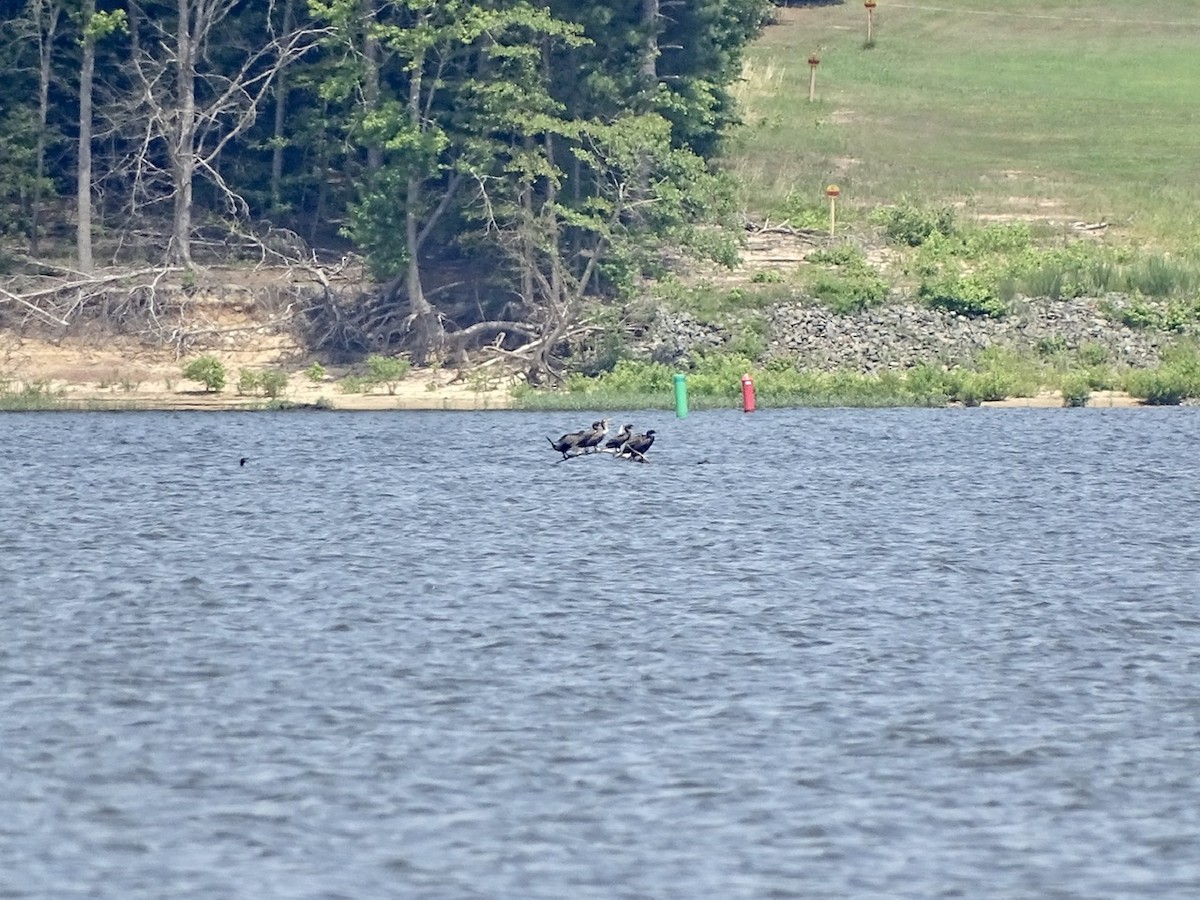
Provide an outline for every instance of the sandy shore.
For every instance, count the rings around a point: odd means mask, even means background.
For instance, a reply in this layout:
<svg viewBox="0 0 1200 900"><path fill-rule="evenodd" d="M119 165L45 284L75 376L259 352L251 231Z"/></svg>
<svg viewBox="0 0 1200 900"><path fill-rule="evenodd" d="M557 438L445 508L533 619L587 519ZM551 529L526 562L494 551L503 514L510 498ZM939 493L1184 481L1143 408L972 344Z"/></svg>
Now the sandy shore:
<svg viewBox="0 0 1200 900"><path fill-rule="evenodd" d="M304 375L292 375L286 389L273 400L260 394L242 395L228 388L222 392L208 392L185 381L172 387L159 381L143 384L134 390L127 390L119 385L106 387L53 380L48 385L66 403L118 409L127 408L173 410L222 410L260 408L269 403L278 402L336 410L478 410L510 408L513 402L507 390L476 391L464 386L440 383L436 378L417 375L397 384L393 394L382 387L373 388L370 393L340 393L335 383L313 384Z"/></svg>
<svg viewBox="0 0 1200 900"><path fill-rule="evenodd" d="M979 404L983 407L1004 408L1051 408L1063 406L1062 395L1056 391L1044 391L1033 397L1013 398L997 401L985 401ZM1114 408L1129 408L1144 406L1140 401L1126 393L1115 391L1096 391L1091 394L1087 407Z"/></svg>
<svg viewBox="0 0 1200 900"><path fill-rule="evenodd" d="M281 368L277 353L266 351L259 353L218 354L227 369L226 386L222 392L206 392L203 385L181 377L182 362L171 356L147 352L144 348L106 349L54 345L32 339L0 345L0 385L14 390L33 383L42 386L67 403L114 409L215 410L262 407L271 400L261 394L239 395L237 385L241 369ZM366 392L344 392L338 383L348 371L329 367L325 379L315 383L302 371L290 373L286 387L275 399L298 405L315 405L337 410L369 410L430 409L463 410L504 409L512 406L511 381L500 378L489 380L459 378L454 370L422 370L413 372L390 391L388 386L374 385Z"/></svg>

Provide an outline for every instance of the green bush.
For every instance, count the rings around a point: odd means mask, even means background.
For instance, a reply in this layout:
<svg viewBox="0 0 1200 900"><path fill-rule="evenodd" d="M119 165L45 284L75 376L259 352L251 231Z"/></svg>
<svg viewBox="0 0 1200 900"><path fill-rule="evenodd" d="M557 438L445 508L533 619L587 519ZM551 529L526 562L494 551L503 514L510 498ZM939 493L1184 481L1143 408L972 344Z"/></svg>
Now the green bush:
<svg viewBox="0 0 1200 900"><path fill-rule="evenodd" d="M373 355L367 358L368 376L372 382L385 384L389 394L394 395L399 383L407 375L411 368L411 362L400 357L387 357L379 355Z"/></svg>
<svg viewBox="0 0 1200 900"><path fill-rule="evenodd" d="M224 389L226 378L226 371L224 365L213 356L203 356L193 360L183 367L182 372L183 378L203 384L207 392L219 392Z"/></svg>
<svg viewBox="0 0 1200 900"><path fill-rule="evenodd" d="M1164 367L1152 370L1134 370L1126 376L1125 389L1130 395L1142 400L1149 405L1179 405L1182 401L1199 393L1197 384L1183 372Z"/></svg>
<svg viewBox="0 0 1200 900"><path fill-rule="evenodd" d="M1083 407L1087 405L1091 395L1091 385L1088 377L1085 373L1072 372L1063 376L1060 383L1060 390L1062 395L1064 407Z"/></svg>
<svg viewBox="0 0 1200 900"><path fill-rule="evenodd" d="M366 377L357 375L347 375L340 380L337 385L339 391L343 393L367 393L374 382L370 379Z"/></svg>
<svg viewBox="0 0 1200 900"><path fill-rule="evenodd" d="M890 241L916 247L921 245L934 234L949 235L954 232L954 222L953 211L947 207L932 209L919 206L904 198L898 205L877 208L870 216L871 221L883 227L885 234Z"/></svg>
<svg viewBox="0 0 1200 900"><path fill-rule="evenodd" d="M315 362L304 371L305 376L314 384L322 383L326 376L326 369L319 362Z"/></svg>
<svg viewBox="0 0 1200 900"><path fill-rule="evenodd" d="M259 373L259 384L266 396L270 398L276 398L285 391L289 380L286 372L276 369L268 369Z"/></svg>
<svg viewBox="0 0 1200 900"><path fill-rule="evenodd" d="M1008 313L1008 308L995 294L991 288L975 275L959 275L952 273L944 273L921 283L918 294L929 306L972 317L987 317L1000 318Z"/></svg>
<svg viewBox="0 0 1200 900"><path fill-rule="evenodd" d="M1157 369L1131 371L1126 377L1125 391L1151 405L1176 405L1187 399L1200 397L1200 350L1190 343L1184 343L1162 350L1162 362Z"/></svg>
<svg viewBox="0 0 1200 900"><path fill-rule="evenodd" d="M767 344L764 333L760 330L748 325L727 340L726 349L733 354L756 360L760 359L766 354Z"/></svg>
<svg viewBox="0 0 1200 900"><path fill-rule="evenodd" d="M261 384L261 373L255 370L249 369L241 369L239 375L239 379L237 385L237 392L241 395L252 395L256 393Z"/></svg>
<svg viewBox="0 0 1200 900"><path fill-rule="evenodd" d="M1101 365L1107 361L1109 353L1108 349L1105 345L1094 342L1086 342L1078 348L1077 355L1080 363L1086 366L1097 366Z"/></svg>
<svg viewBox="0 0 1200 900"><path fill-rule="evenodd" d="M812 251L805 258L809 263L830 266L830 270L817 275L810 283L809 289L812 294L835 313L846 314L881 304L886 300L890 285L868 264L862 251L850 244L844 243L833 247Z"/></svg>
<svg viewBox="0 0 1200 900"><path fill-rule="evenodd" d="M1032 237L1028 223L998 223L979 227L973 227L959 230L963 256L972 259L992 254L1009 254L1025 250L1032 245Z"/></svg>
<svg viewBox="0 0 1200 900"><path fill-rule="evenodd" d="M883 278L871 272L855 271L844 274L833 272L818 276L811 284L810 289L814 296L835 313L844 315L882 304L888 296L889 285Z"/></svg>
<svg viewBox="0 0 1200 900"><path fill-rule="evenodd" d="M1124 308L1116 312L1116 318L1130 328L1174 332L1182 332L1200 322L1200 300L1174 302L1162 301L1151 302L1139 298L1132 301Z"/></svg>

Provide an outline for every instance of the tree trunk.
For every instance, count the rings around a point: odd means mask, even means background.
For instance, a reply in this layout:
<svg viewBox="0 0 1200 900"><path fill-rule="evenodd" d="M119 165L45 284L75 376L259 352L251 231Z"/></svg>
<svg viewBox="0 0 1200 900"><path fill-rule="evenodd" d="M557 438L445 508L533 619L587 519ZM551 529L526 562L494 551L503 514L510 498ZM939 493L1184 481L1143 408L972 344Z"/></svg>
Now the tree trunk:
<svg viewBox="0 0 1200 900"><path fill-rule="evenodd" d="M173 187L175 191L172 239L169 255L172 260L185 266L192 265L190 246L193 180L195 168L195 46L188 0L178 0L176 79L176 94L178 107L175 111L177 125L171 154Z"/></svg>
<svg viewBox="0 0 1200 900"><path fill-rule="evenodd" d="M77 183L76 187L77 225L77 264L80 271L87 273L94 269L91 231L92 209L91 187L92 173L92 102L95 53L95 39L91 31L91 20L95 12L95 0L82 0L82 24L83 36L79 102Z"/></svg>
<svg viewBox="0 0 1200 900"><path fill-rule="evenodd" d="M283 167L285 126L288 99L287 70L280 71L276 81L270 190L272 211L277 213L282 207L282 197L281 186ZM294 0L287 0L284 10L283 21L283 33L290 33L293 27L294 17Z"/></svg>
<svg viewBox="0 0 1200 900"><path fill-rule="evenodd" d="M643 91L652 91L657 83L658 36L660 31L660 17L659 0L642 0L642 25L645 32L639 70Z"/></svg>
<svg viewBox="0 0 1200 900"><path fill-rule="evenodd" d="M407 182L405 205L405 236L408 259L405 281L413 334L412 363L417 366L424 366L431 356L440 354L445 342L445 331L439 316L424 294L419 260L421 240L420 235L419 210L422 193L422 181L416 177L410 177ZM409 77L408 116L415 128L420 129L422 125L420 104L424 56L418 55L414 60Z"/></svg>
<svg viewBox="0 0 1200 900"><path fill-rule="evenodd" d="M363 21L367 33L364 39L364 53L366 68L364 90L364 97L367 114L373 113L378 109L380 97L380 43L370 32L371 26L374 25L378 14L376 0L363 0ZM367 148L367 164L369 172L376 172L381 168L383 157L381 148L373 145Z"/></svg>
<svg viewBox="0 0 1200 900"><path fill-rule="evenodd" d="M36 144L36 175L33 187L31 206L31 228L29 242L30 254L36 256L39 250L40 223L43 194L43 183L45 176L46 130L48 118L49 99L48 94L52 74L53 46L56 37L58 21L61 10L57 5L52 5L46 10L39 1L36 8L39 58L38 130Z"/></svg>
<svg viewBox="0 0 1200 900"><path fill-rule="evenodd" d="M439 355L445 343L444 327L438 314L424 294L420 273L417 205L421 195L421 182L415 178L410 178L407 185L405 225L406 229L406 247L409 256L405 281L414 338L413 342L412 361L415 366L424 366L430 358Z"/></svg>

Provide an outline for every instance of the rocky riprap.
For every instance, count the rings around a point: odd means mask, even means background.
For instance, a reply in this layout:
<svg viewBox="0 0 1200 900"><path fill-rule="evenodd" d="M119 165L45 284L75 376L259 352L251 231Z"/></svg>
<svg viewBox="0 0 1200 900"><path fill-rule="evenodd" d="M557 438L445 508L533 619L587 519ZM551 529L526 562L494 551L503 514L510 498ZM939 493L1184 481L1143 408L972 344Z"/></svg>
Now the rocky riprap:
<svg viewBox="0 0 1200 900"><path fill-rule="evenodd" d="M1016 300L1012 313L1000 319L967 317L906 300L849 314L837 314L813 301L784 302L758 314L768 322L765 338L767 356L795 359L800 369L853 370L871 373L902 370L918 364L969 365L985 349L996 347L1024 353L1104 347L1103 362L1111 366L1141 368L1157 366L1161 349L1173 339L1162 332L1133 329L1108 317L1101 307L1120 309L1129 299L1123 295L1062 300ZM693 351L719 348L742 327L735 321L722 327L700 321L686 312L660 309L639 344L651 358L668 363L682 363ZM1088 349L1093 359L1101 355L1098 349Z"/></svg>

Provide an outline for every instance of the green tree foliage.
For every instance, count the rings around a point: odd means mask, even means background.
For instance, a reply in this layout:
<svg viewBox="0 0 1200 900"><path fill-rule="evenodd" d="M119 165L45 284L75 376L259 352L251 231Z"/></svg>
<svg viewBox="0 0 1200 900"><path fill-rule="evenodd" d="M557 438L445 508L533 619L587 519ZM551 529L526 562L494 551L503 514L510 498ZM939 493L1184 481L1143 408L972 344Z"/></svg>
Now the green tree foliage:
<svg viewBox="0 0 1200 900"><path fill-rule="evenodd" d="M226 382L226 370L223 364L213 356L202 356L192 360L183 367L182 372L183 377L189 380L199 382L205 386L206 391L213 392L219 392L223 390Z"/></svg>

